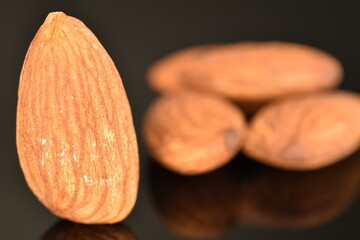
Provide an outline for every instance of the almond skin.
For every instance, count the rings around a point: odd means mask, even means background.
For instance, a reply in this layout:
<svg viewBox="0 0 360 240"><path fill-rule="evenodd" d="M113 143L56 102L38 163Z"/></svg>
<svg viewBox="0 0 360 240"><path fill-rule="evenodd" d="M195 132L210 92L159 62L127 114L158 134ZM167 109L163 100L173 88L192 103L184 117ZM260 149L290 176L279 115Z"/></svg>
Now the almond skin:
<svg viewBox="0 0 360 240"><path fill-rule="evenodd" d="M286 99L270 105L261 109L251 122L248 137L244 146L244 150L247 155L256 159L263 163L277 167L290 170L309 170L321 168L334 163L349 155L358 149L360 144L360 96L355 93L338 91L317 94L313 94Z"/></svg>
<svg viewBox="0 0 360 240"><path fill-rule="evenodd" d="M136 201L139 173L137 143L129 103L119 74L111 58L95 36L82 22L61 12L50 13L38 31L28 50L21 73L18 96L17 121L17 146L20 163L28 185L40 201L55 215L72 221L89 224L115 223L124 219L131 211Z"/></svg>
<svg viewBox="0 0 360 240"><path fill-rule="evenodd" d="M199 46L178 51L158 61L150 67L148 76L150 85L157 91L166 92L178 90L190 89L218 94L233 100L238 103L247 112L251 113L267 102L281 97L327 89L335 87L341 82L343 75L343 70L339 61L329 54L318 49L305 45L286 42L270 41L268 42L245 42Z"/></svg>
<svg viewBox="0 0 360 240"><path fill-rule="evenodd" d="M224 165L231 160L232 157L238 153L242 146L245 139L246 131L246 125L244 117L240 109L237 108L227 101L212 95L185 92L175 95L166 95L159 98L150 106L144 120L143 134L150 153L160 164L173 171L186 175L194 175L209 172Z"/></svg>
<svg viewBox="0 0 360 240"><path fill-rule="evenodd" d="M202 54L207 51L216 45L206 45L197 47L193 47L177 51L157 61L148 69L147 74L148 82L151 87L155 90L159 92L168 93L175 93L181 90L186 90L188 87L183 79L184 78L183 74L185 73L184 69L190 68L191 66L196 65L196 59Z"/></svg>

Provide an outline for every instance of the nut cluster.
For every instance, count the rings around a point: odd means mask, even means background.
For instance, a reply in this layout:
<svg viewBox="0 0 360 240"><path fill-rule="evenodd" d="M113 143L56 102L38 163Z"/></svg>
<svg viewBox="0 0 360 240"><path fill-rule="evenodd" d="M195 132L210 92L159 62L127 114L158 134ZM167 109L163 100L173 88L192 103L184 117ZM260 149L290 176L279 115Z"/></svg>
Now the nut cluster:
<svg viewBox="0 0 360 240"><path fill-rule="evenodd" d="M211 172L225 165L243 149L245 154L267 165L289 170L311 170L325 167L341 160L357 150L360 144L360 94L332 89L339 85L343 76L342 66L336 58L320 50L300 44L281 42L241 42L230 44L217 44L200 46L178 51L154 63L148 71L149 85L162 95L150 105L144 119L143 136L152 157L163 166L182 175L196 175ZM50 13L38 31L28 50L21 73L18 96L17 121L17 148L21 167L30 188L41 202L53 213L62 218L85 224L102 224L119 222L129 215L136 201L139 175L138 149L131 111L120 76L111 58L93 33L79 20L60 12ZM250 197L238 207L231 203L224 214L218 209L207 216L202 210L196 212L199 222L189 225L183 224L188 211L199 207L207 210L218 204L219 199L206 199L198 198L188 191L188 186L177 180L185 178L176 174L173 195L163 194L166 198L157 198L156 202L168 201L184 209L184 214L174 214L166 209L161 212L170 226L180 235L203 237L219 237L232 225L235 217L232 213L238 208L247 213L247 221L256 221L268 218L259 206L250 204L258 192L246 187L241 189ZM192 187L196 190L206 184L214 187L214 195L220 195L217 190L226 188L220 184L230 182L221 172L215 182L201 175ZM105 240L111 228L91 227L60 223L60 227L72 232L88 233L100 232ZM125 228L115 228L118 232L124 232L124 239L135 238ZM232 187L219 202L227 202L231 197ZM58 239L57 231L51 232L43 239ZM169 182L174 178L171 172L164 179ZM160 193L168 189L159 187L153 190ZM249 185L263 185L261 178L260 182L254 181ZM189 209L182 203L193 202ZM249 115L250 123L246 120L244 112ZM226 220L217 222L224 215ZM210 219L209 225L202 224ZM219 223L220 229L213 228ZM208 194L200 190L200 195ZM161 182L162 178L154 178Z"/></svg>
<svg viewBox="0 0 360 240"><path fill-rule="evenodd" d="M245 154L265 164L289 170L310 170L322 168L340 160L357 150L360 144L360 94L332 89L341 83L343 76L342 66L336 58L321 50L300 44L283 42L241 42L229 44L217 44L194 47L178 51L155 62L148 70L148 82L153 89L164 95L149 108L144 123L144 139L154 159L169 169L187 175L207 172L225 164L243 147ZM232 153L218 138L220 128L225 140L227 129L232 129ZM249 126L242 122L240 127L235 126L243 111L249 115ZM214 105L206 100L210 96L223 104ZM185 95L197 96L192 100ZM235 110L234 103L238 105Z"/></svg>

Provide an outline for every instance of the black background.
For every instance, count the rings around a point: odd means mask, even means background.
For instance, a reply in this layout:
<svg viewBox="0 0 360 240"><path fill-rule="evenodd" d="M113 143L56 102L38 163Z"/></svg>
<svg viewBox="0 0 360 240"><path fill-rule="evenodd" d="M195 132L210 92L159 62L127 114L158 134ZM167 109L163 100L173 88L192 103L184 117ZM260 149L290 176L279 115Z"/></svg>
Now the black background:
<svg viewBox="0 0 360 240"><path fill-rule="evenodd" d="M360 92L360 46L360 19L357 6L349 1L278 1L240 0L235 1L31 1L2 3L0 7L0 112L0 239L39 239L58 219L52 215L40 204L27 187L18 163L15 141L15 123L18 80L24 56L33 37L49 12L60 10L83 21L96 35L112 57L120 72L133 111L135 127L139 136L143 113L155 95L147 86L145 80L145 70L152 62L174 50L193 45L222 42L230 42L246 40L278 40L298 42L314 46L330 52L343 63L346 77L340 88ZM301 231L288 230L281 228L265 228L240 224L230 230L224 239L360 239L360 202L357 201L340 215L319 226ZM135 208L125 223L139 239L178 239L165 226L154 204L150 178L152 164L139 137L141 172L141 179L139 197ZM239 163L236 168L247 169ZM238 157L235 161L241 161L242 157Z"/></svg>

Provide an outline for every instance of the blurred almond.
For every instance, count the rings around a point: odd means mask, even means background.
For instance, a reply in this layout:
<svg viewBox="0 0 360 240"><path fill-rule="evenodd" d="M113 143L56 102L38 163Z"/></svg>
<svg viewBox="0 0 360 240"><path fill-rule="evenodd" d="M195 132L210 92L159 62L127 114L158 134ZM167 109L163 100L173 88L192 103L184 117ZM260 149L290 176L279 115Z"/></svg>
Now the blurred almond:
<svg viewBox="0 0 360 240"><path fill-rule="evenodd" d="M21 166L29 187L44 205L57 216L77 222L86 223L113 223L123 220L131 211L135 203L138 185L138 154L137 145L130 107L118 72L112 60L93 33L80 21L61 12L50 13L32 41L26 56L20 78L17 118L17 147Z"/></svg>
<svg viewBox="0 0 360 240"><path fill-rule="evenodd" d="M148 71L148 81L151 87L156 90L163 93L175 93L187 88L186 84L183 80L185 72L183 72L183 69L189 68L196 64L196 59L203 53L207 51L215 45L206 45L202 46L194 47L178 51L167 56L163 59L159 60L151 66Z"/></svg>
<svg viewBox="0 0 360 240"><path fill-rule="evenodd" d="M312 94L285 99L276 103L268 105L259 111L250 124L249 133L244 148L245 153L249 156L269 165L290 170L309 170L321 168L336 162L356 151L360 145L360 96L355 93L337 91L325 93Z"/></svg>
<svg viewBox="0 0 360 240"><path fill-rule="evenodd" d="M186 92L176 95L168 95L160 97L150 106L144 120L143 129L143 135L150 153L160 164L173 171L186 175L192 175L199 174L211 171L224 165L234 156L238 153L242 146L246 135L246 123L241 110L237 108L230 103L218 97L204 94Z"/></svg>
<svg viewBox="0 0 360 240"><path fill-rule="evenodd" d="M268 41L270 42L241 42L237 43L199 46L178 51L158 61L150 67L148 74L149 83L156 91L165 92L185 89L193 89L218 94L229 98L239 103L246 112L253 112L263 104L267 102L281 97L333 88L339 84L343 76L343 70L339 61L329 54L316 48L300 44L284 42Z"/></svg>

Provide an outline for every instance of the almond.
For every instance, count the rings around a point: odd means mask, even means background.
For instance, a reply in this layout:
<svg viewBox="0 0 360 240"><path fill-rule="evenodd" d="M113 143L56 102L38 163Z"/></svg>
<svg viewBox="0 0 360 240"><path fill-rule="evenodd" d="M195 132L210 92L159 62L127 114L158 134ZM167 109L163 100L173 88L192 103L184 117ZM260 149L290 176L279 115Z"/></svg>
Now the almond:
<svg viewBox="0 0 360 240"><path fill-rule="evenodd" d="M294 43L270 41L271 42L241 42L237 43L199 46L178 51L158 61L150 67L148 76L150 85L156 90L163 92L173 92L177 89L181 90L185 88L214 93L227 97L239 103L246 112L253 112L261 105L271 100L286 96L332 88L338 85L342 79L343 71L340 62L332 56L322 51L312 47Z"/></svg>
<svg viewBox="0 0 360 240"><path fill-rule="evenodd" d="M186 84L183 80L185 72L183 70L191 67L196 64L196 59L202 54L207 51L214 46L209 44L209 45L187 48L189 49L180 50L165 57L157 61L149 68L147 73L148 81L149 85L154 89L159 92L168 93L175 93L181 90L186 90L188 86Z"/></svg>
<svg viewBox="0 0 360 240"><path fill-rule="evenodd" d="M290 170L309 170L321 168L334 163L349 155L358 149L360 145L360 96L355 93L337 91L318 94L312 94L285 99L265 107L255 116L250 125L249 133L244 148L245 153L263 163L277 167Z"/></svg>
<svg viewBox="0 0 360 240"><path fill-rule="evenodd" d="M82 22L61 12L50 13L38 31L30 46L25 59L20 78L17 118L17 146L20 163L28 185L40 201L52 212L59 217L82 223L114 223L122 220L130 213L136 201L139 174L137 145L130 107L120 76L111 58L95 36Z"/></svg>
<svg viewBox="0 0 360 240"><path fill-rule="evenodd" d="M134 235L125 225L120 223L112 225L84 225L76 223L65 221L61 221L55 225L40 239L43 240L97 240L134 240L136 239Z"/></svg>
<svg viewBox="0 0 360 240"><path fill-rule="evenodd" d="M211 171L224 165L231 160L231 158L237 154L241 148L245 139L246 131L246 125L244 117L240 109L237 108L227 101L212 95L183 92L184 93L173 95L166 95L159 98L150 106L144 120L143 134L150 153L160 164L173 171L186 175L190 175L199 174Z"/></svg>

